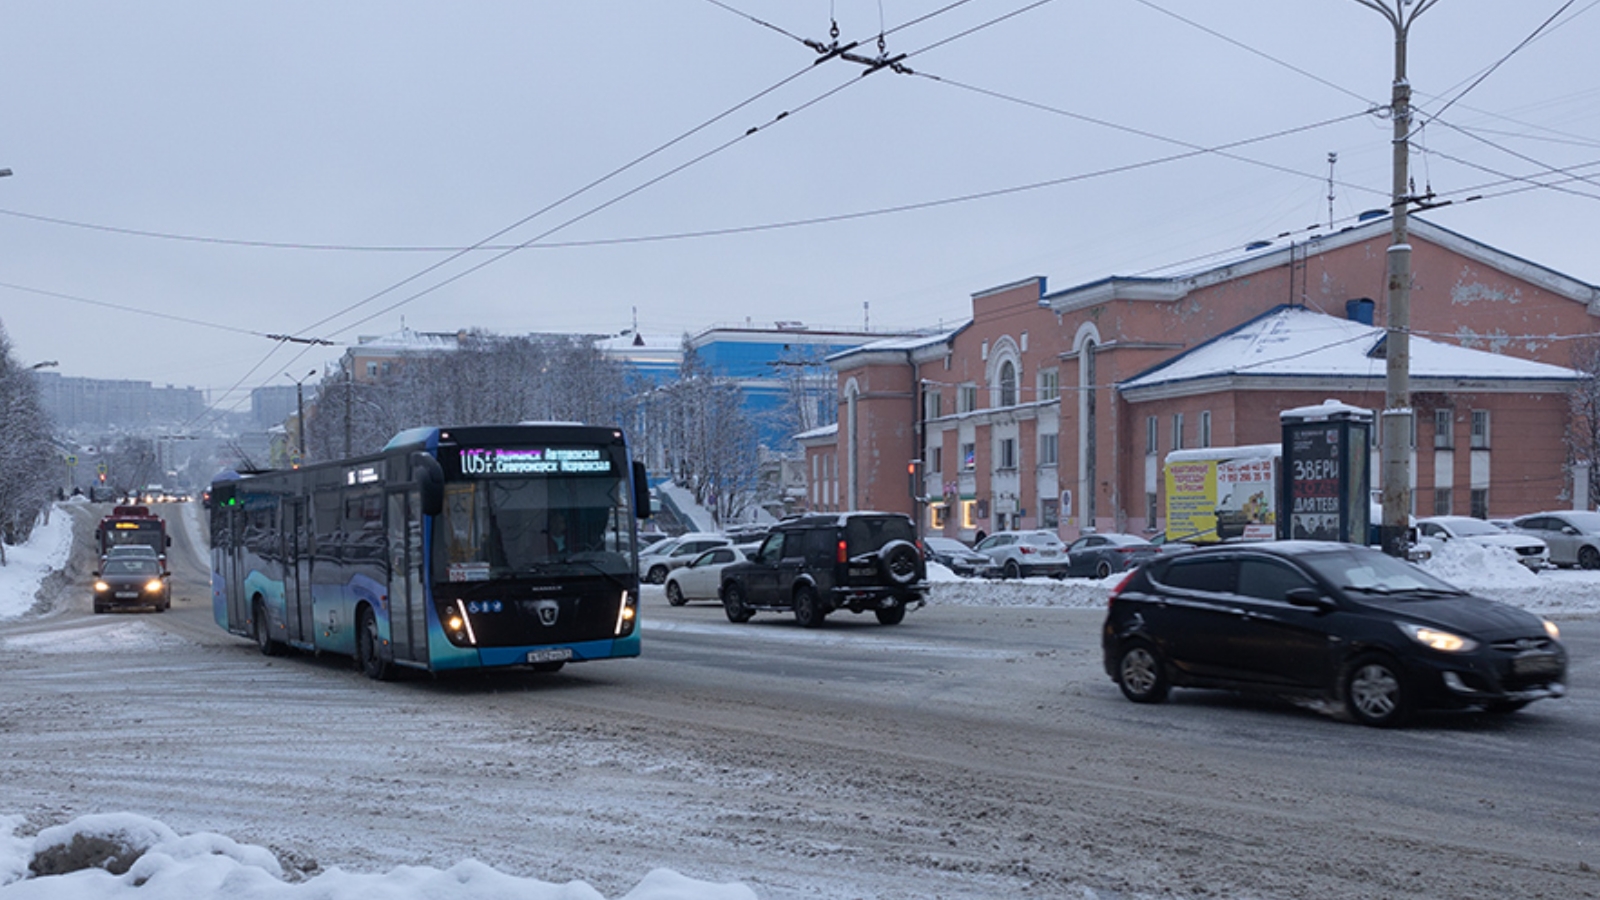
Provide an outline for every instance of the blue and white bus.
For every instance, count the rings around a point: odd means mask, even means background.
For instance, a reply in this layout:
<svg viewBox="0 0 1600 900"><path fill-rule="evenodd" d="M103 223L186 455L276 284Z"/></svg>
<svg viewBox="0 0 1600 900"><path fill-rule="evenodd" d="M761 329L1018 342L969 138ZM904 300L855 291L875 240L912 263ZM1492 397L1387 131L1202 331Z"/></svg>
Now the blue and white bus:
<svg viewBox="0 0 1600 900"><path fill-rule="evenodd" d="M211 487L212 599L216 620L226 631L254 639L268 656L289 648L350 655L370 678L386 679L400 667L435 672L515 665L553 672L569 662L639 655L636 518L650 513L644 465L633 461L621 430L557 422L516 425L413 429L397 434L379 454L258 474L220 476Z"/></svg>

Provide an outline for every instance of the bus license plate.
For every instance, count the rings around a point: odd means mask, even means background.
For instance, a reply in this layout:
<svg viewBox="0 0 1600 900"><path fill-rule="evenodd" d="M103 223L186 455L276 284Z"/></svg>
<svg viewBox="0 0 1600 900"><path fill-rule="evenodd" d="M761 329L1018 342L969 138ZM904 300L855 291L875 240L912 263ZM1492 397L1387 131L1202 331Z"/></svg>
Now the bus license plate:
<svg viewBox="0 0 1600 900"><path fill-rule="evenodd" d="M541 663L571 660L572 652L568 647L558 649L551 649L531 651L527 654L527 663Z"/></svg>

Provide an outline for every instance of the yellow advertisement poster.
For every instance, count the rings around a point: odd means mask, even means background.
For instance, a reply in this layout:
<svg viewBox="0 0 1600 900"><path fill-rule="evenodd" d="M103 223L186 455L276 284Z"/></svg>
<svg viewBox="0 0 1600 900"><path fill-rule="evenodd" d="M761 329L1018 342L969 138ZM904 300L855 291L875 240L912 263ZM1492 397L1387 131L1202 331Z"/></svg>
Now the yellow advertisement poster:
<svg viewBox="0 0 1600 900"><path fill-rule="evenodd" d="M1257 445L1240 447L1177 451L1168 456L1165 471L1166 505L1166 534L1168 540L1206 543L1232 539L1269 540L1275 537L1278 463L1281 453L1279 445Z"/></svg>
<svg viewBox="0 0 1600 900"><path fill-rule="evenodd" d="M1166 467L1166 533L1168 541L1216 541L1217 460L1170 462Z"/></svg>

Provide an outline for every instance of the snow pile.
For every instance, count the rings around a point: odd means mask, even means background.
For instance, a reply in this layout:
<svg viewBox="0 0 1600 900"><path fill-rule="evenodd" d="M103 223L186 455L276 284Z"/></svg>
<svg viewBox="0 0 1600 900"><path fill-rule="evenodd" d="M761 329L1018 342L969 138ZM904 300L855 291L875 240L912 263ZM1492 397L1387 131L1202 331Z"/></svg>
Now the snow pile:
<svg viewBox="0 0 1600 900"><path fill-rule="evenodd" d="M72 517L63 509L52 510L48 523L36 526L27 544L5 547L7 565L0 569L0 618L16 617L28 611L34 604L36 594L45 576L52 570L61 568L65 564L71 548L73 534Z"/></svg>
<svg viewBox="0 0 1600 900"><path fill-rule="evenodd" d="M404 866L384 874L359 874L330 869L300 880L288 879L279 861L265 848L241 844L221 835L203 833L181 836L162 823L141 816L123 813L87 816L43 831L31 841L15 836L21 820L0 816L0 898L7 900L97 900L126 897L141 900L423 900L604 900L603 896L582 881L560 885L509 875L469 859L444 870L423 866ZM755 894L745 885L702 882L663 868L651 872L620 900L755 900Z"/></svg>
<svg viewBox="0 0 1600 900"><path fill-rule="evenodd" d="M1436 576L1463 589L1492 596L1510 591L1538 591L1541 587L1541 576L1518 562L1516 554L1506 547L1483 546L1464 540L1431 543L1432 558L1423 563L1423 567Z"/></svg>

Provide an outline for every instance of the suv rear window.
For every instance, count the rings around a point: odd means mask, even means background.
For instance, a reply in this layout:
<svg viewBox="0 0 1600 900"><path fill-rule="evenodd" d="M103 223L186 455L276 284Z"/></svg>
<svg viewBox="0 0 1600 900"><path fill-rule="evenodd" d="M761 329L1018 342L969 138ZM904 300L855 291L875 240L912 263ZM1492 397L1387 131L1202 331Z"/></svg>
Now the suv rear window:
<svg viewBox="0 0 1600 900"><path fill-rule="evenodd" d="M903 540L914 544L917 538L910 519L897 517L871 518L853 517L848 520L845 529L848 554L854 556L877 551L892 541Z"/></svg>

